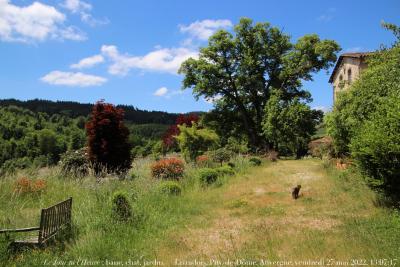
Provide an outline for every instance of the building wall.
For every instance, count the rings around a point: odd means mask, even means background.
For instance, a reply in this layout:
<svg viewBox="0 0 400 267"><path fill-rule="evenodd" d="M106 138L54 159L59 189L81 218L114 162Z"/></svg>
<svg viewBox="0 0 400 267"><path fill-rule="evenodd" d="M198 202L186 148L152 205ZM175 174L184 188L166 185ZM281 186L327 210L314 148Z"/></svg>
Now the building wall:
<svg viewBox="0 0 400 267"><path fill-rule="evenodd" d="M362 58L344 57L333 79L333 97L334 103L338 94L342 91L347 90L350 84L359 77L361 71L367 67L367 66Z"/></svg>

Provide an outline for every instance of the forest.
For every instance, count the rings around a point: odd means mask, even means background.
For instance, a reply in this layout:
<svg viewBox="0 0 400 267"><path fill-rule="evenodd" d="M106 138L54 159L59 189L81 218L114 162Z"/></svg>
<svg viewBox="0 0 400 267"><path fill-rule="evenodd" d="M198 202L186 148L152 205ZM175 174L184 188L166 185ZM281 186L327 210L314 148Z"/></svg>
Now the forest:
<svg viewBox="0 0 400 267"><path fill-rule="evenodd" d="M80 116L87 117L92 110L93 104L86 104L69 101L53 101L36 99L32 100L24 101L13 99L2 99L0 102L0 107L13 106L24 108L36 113L40 112L45 113L51 116L55 114L63 115L72 118L76 118ZM160 111L151 111L141 110L132 106L124 105L118 105L116 106L125 110L125 120L137 124L163 124L172 125L178 116L179 115Z"/></svg>

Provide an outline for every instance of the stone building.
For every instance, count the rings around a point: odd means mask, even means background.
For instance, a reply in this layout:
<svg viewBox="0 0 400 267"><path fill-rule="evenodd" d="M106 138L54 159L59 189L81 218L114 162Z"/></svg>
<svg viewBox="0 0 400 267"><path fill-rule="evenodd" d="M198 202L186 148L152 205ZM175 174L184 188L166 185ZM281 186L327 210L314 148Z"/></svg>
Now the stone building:
<svg viewBox="0 0 400 267"><path fill-rule="evenodd" d="M365 60L368 55L372 54L372 52L366 52L362 53L345 53L340 56L337 62L329 79L329 81L333 86L333 102L335 102L338 93L347 89L352 82L358 78L360 74L367 66L367 64Z"/></svg>

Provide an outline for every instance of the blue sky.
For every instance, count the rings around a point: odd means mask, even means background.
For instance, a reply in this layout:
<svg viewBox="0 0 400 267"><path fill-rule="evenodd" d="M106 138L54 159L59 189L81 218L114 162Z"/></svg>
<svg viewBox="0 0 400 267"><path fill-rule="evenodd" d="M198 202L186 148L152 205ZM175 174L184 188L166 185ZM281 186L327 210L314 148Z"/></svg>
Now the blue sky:
<svg viewBox="0 0 400 267"><path fill-rule="evenodd" d="M370 51L379 48L380 44L391 44L395 38L381 27L379 22L384 21L400 24L400 1L261 1L210 1L206 0L198 1L140 1L48 0L26 1L0 0L0 98L67 100L82 102L94 102L100 99L116 104L126 104L149 110L160 110L172 112L205 111L212 108L212 104L202 100L196 101L189 90L181 91L182 76L176 75L176 69L185 58L197 55L198 47L207 45L206 38L215 30L221 28L231 30L241 17L249 17L256 21L269 22L291 35L293 41L305 34L316 33L322 38L337 40L344 52ZM329 108L332 104L332 92L326 71L314 75L314 81L305 83L304 87L311 91L314 101L312 107Z"/></svg>

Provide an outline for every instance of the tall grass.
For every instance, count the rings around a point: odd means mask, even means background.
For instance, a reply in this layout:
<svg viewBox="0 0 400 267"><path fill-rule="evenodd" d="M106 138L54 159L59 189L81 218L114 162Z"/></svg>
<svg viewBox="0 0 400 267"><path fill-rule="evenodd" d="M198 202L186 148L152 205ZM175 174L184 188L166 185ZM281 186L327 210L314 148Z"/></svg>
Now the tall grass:
<svg viewBox="0 0 400 267"><path fill-rule="evenodd" d="M169 196L157 190L160 182L150 176L150 165L152 160L146 158L135 161L126 179L110 176L100 179L90 176L79 179L61 176L56 167L45 171L31 171L0 179L0 228L17 228L33 226L37 226L39 222L40 208L48 207L71 196L73 197L73 209L72 213L75 232L74 238L64 246L56 245L43 250L29 250L16 255L10 254L7 250L8 240L0 239L0 261L10 265L16 264L22 266L42 265L46 262L52 262L56 259L66 261L81 259L104 262L108 260L120 261L133 260L154 259L157 255L157 245L166 238L166 233L182 228L192 216L200 215L206 210L212 208L213 200L203 201L205 192L200 186L197 180L197 167L190 164L186 165L185 175L180 182L183 188L182 196ZM118 222L113 217L111 203L111 199L113 192L122 190L126 192L133 209L133 220L126 222ZM39 177L47 182L47 188L43 193L19 195L14 193L15 178L25 176L34 179ZM238 156L233 160L237 173L243 173L249 166L248 161ZM222 184L227 178L221 177Z"/></svg>

